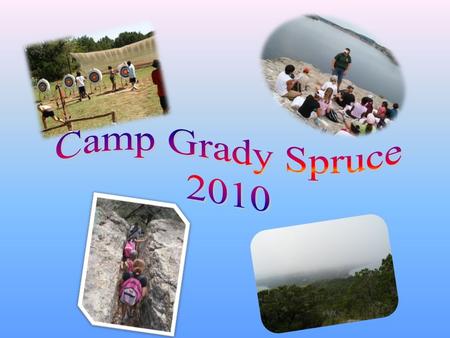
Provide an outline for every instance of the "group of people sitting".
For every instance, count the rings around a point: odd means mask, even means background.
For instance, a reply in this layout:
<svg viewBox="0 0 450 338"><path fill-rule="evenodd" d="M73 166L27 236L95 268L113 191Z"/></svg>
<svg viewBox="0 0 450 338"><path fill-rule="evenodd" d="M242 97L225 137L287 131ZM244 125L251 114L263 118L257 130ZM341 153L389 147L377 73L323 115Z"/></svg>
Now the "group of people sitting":
<svg viewBox="0 0 450 338"><path fill-rule="evenodd" d="M337 132L337 135L355 136L362 134L368 134L378 129L384 128L388 123L397 117L399 106L396 102L390 108L387 101L383 101L380 106L375 109L373 97L371 95L363 97L358 103L353 92L355 90L350 84L345 90L338 90L338 78L335 74L326 82L320 86L316 84L312 84L308 75L310 71L307 67L303 68L301 74L297 76L294 73L296 68L292 65L287 65L284 71L278 75L275 85L275 91L281 96L292 100L291 107L295 109L300 115L307 119L312 119L316 125L320 127L323 123L320 118L324 117L336 123L343 123L343 128ZM301 94L313 91L312 94L306 95Z"/></svg>
<svg viewBox="0 0 450 338"><path fill-rule="evenodd" d="M121 324L125 324L128 316L135 312L138 305L148 294L148 280L143 274L145 267L145 262L141 259L139 259L139 243L145 241L145 239L139 239L139 236L143 235L142 229L136 224L130 231L124 244L122 261L120 268L122 272L122 278L120 283L119 298L121 306L121 313L122 315Z"/></svg>

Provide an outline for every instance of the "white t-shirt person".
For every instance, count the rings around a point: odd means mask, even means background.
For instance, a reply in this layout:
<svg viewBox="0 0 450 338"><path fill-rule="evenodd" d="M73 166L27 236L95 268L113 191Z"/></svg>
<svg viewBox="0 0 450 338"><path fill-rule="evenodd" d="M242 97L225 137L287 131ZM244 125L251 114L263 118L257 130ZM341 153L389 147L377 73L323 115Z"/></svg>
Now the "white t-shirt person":
<svg viewBox="0 0 450 338"><path fill-rule="evenodd" d="M285 96L288 92L287 82L293 79L284 71L278 75L278 76L276 80L275 87L275 92L281 96Z"/></svg>
<svg viewBox="0 0 450 338"><path fill-rule="evenodd" d="M133 64L131 64L128 66L129 76L131 78L136 78L136 74L135 67Z"/></svg>
<svg viewBox="0 0 450 338"><path fill-rule="evenodd" d="M76 81L78 88L83 87L85 86L85 82L84 84L85 79L84 76L81 75L76 77Z"/></svg>
<svg viewBox="0 0 450 338"><path fill-rule="evenodd" d="M329 88L332 88L333 90L333 96L337 95L337 87L336 83L332 83L331 81L328 81L326 82L322 85L321 90L325 91Z"/></svg>

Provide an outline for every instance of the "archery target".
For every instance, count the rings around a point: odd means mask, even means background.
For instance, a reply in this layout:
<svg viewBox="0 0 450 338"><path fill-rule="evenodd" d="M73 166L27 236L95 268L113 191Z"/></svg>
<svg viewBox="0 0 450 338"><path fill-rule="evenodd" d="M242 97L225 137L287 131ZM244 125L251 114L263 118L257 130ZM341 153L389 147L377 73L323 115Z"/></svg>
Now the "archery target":
<svg viewBox="0 0 450 338"><path fill-rule="evenodd" d="M75 77L73 75L69 74L68 74L64 76L63 81L65 88L70 89L75 85Z"/></svg>
<svg viewBox="0 0 450 338"><path fill-rule="evenodd" d="M127 65L126 64L122 64L118 66L118 70L119 74L123 79L127 79L129 76L129 69Z"/></svg>
<svg viewBox="0 0 450 338"><path fill-rule="evenodd" d="M95 68L93 68L88 74L88 78L90 81L91 82L95 84L99 83L102 79L102 74L100 70Z"/></svg>
<svg viewBox="0 0 450 338"><path fill-rule="evenodd" d="M38 90L42 93L49 92L50 90L50 83L45 79L40 79L37 84Z"/></svg>

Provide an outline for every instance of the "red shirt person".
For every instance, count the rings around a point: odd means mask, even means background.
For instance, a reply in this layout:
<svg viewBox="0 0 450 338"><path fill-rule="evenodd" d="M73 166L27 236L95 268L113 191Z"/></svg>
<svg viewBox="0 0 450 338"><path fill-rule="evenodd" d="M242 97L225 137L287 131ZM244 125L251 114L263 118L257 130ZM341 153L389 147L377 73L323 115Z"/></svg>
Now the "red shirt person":
<svg viewBox="0 0 450 338"><path fill-rule="evenodd" d="M157 86L157 93L159 97L160 101L161 108L162 108L164 113L167 113L169 108L168 105L167 98L166 98L164 85L161 72L159 60L154 60L152 64L153 67L156 68L151 74L153 83Z"/></svg>

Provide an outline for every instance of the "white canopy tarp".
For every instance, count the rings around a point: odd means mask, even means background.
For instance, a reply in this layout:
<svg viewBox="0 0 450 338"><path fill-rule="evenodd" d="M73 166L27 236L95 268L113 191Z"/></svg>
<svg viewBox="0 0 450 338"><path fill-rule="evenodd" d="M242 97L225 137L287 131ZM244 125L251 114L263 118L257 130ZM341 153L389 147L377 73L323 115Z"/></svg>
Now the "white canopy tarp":
<svg viewBox="0 0 450 338"><path fill-rule="evenodd" d="M132 44L121 47L106 50L83 53L71 53L71 56L79 62L82 72L86 73L93 68L97 68L103 72L107 71L109 65L116 69L118 65L129 60L136 66L143 64L151 63L153 60L158 58L156 48L155 39L153 36Z"/></svg>

